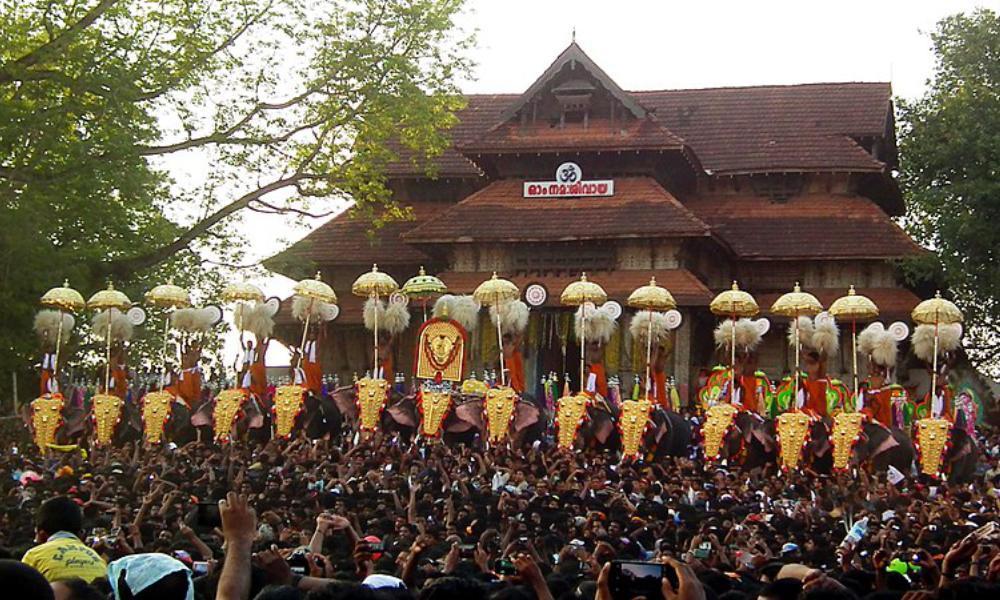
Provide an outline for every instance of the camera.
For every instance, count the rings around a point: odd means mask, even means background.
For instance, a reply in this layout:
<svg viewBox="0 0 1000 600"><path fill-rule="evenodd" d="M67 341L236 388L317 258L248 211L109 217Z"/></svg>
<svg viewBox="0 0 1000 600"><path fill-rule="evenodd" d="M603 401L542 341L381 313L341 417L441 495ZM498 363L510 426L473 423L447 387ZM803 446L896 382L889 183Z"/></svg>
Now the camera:
<svg viewBox="0 0 1000 600"><path fill-rule="evenodd" d="M674 590L679 587L676 571L670 565L652 562L632 561L622 561L616 560L612 561L609 580L609 586L613 600L622 600L634 598L640 596L650 599L662 598L662 579L667 578Z"/></svg>

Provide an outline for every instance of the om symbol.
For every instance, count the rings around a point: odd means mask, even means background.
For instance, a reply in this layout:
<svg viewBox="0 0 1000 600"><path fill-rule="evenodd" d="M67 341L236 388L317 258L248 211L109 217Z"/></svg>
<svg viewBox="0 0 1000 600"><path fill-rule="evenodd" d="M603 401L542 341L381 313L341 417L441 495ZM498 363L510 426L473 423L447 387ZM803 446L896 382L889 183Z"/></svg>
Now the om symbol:
<svg viewBox="0 0 1000 600"><path fill-rule="evenodd" d="M574 163L568 162L561 164L557 170L556 176L559 183L577 183L582 177L582 171L578 165Z"/></svg>

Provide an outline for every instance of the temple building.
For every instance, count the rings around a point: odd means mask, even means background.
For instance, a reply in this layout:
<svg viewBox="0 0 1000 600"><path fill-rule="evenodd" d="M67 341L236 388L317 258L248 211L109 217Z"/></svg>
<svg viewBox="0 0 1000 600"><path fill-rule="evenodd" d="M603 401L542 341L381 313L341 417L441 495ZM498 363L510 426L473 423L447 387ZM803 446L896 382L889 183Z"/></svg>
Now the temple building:
<svg viewBox="0 0 1000 600"><path fill-rule="evenodd" d="M606 368L629 390L635 372L642 372L644 356L628 335L628 294L654 277L675 296L684 320L675 337L670 370L682 400L690 399L703 372L719 362L711 333L718 320L707 310L710 299L737 279L765 310L797 281L826 306L852 285L879 304L883 321L907 318L919 298L900 283L895 261L924 252L892 219L904 213L902 196L893 175L897 160L890 84L886 83L840 83L625 92L573 42L523 94L469 95L451 135L452 146L435 159L435 175L405 155L389 167L390 186L398 202L412 209L413 220L390 223L370 236L369 224L346 213L334 218L266 264L297 279L305 273L280 267L294 262L319 268L340 296L340 316L331 323L323 352L325 370L345 379L369 369L370 334L362 326L362 301L350 295L351 282L375 263L402 283L423 267L446 282L451 293L470 293L495 271L535 294L525 346L525 367L529 387L549 372L573 376L580 352L570 332L571 309L558 305L561 290L584 271L623 307L618 329L605 351ZM788 372L792 360L784 332L787 320L774 316L760 354L760 367L774 378ZM472 369L495 368L496 340L484 309L479 329L472 337ZM421 305L413 302L413 324L395 346L395 364L408 376ZM850 363L847 340L827 370L838 377Z"/></svg>

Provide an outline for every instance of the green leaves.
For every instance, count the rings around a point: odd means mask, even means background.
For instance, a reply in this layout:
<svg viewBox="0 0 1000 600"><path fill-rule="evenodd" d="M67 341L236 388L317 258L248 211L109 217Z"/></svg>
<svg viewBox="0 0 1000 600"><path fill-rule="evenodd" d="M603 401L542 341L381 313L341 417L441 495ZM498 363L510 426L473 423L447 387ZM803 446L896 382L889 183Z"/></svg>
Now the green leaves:
<svg viewBox="0 0 1000 600"><path fill-rule="evenodd" d="M971 341L970 357L993 370L1000 368L995 358L1000 342L995 335L1000 309L1000 230L996 225L1000 220L1000 18L992 11L981 9L969 14L954 15L941 21L931 37L938 63L925 96L913 102L899 101L901 183L908 202L908 229L917 239L937 252L944 278L967 317Z"/></svg>
<svg viewBox="0 0 1000 600"><path fill-rule="evenodd" d="M472 38L457 30L454 21L463 4L456 0L89 0L61 4L45 0L0 0L0 257L0 364L26 368L34 352L29 325L39 295L68 275L85 294L101 286L109 276L139 299L142 285L157 283L174 273L207 292L214 283L204 260L240 263L241 234L234 221L242 210L301 210L347 198L375 223L408 216L394 204L386 186L384 167L402 155L424 164L447 146L443 130L453 125L462 100L454 82L470 69L464 54ZM177 167L196 164L207 174L196 180ZM0 376L0 394L9 380Z"/></svg>

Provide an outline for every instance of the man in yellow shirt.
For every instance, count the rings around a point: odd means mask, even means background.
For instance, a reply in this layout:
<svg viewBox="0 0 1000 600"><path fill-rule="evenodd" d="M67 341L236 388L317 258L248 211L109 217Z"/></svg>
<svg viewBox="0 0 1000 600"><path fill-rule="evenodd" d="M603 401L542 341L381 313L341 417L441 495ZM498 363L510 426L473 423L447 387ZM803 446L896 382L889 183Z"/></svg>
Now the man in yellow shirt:
<svg viewBox="0 0 1000 600"><path fill-rule="evenodd" d="M106 576L107 565L100 555L81 541L83 515L78 505L70 497L61 496L48 499L40 506L36 519L36 542L40 543L25 553L22 562L36 569L49 581L72 578L80 578L89 583Z"/></svg>

